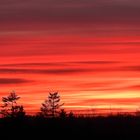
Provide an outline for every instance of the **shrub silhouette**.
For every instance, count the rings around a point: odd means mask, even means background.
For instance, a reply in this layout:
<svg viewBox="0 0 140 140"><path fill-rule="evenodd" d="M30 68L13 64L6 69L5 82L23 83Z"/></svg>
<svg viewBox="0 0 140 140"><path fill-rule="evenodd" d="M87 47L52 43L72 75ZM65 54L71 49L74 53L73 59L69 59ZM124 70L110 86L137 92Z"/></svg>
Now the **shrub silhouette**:
<svg viewBox="0 0 140 140"><path fill-rule="evenodd" d="M74 114L71 110L69 114L68 115L68 116L70 119L74 118Z"/></svg>
<svg viewBox="0 0 140 140"><path fill-rule="evenodd" d="M65 110L63 109L61 109L59 113L59 117L63 119L65 119L67 116L67 114Z"/></svg>
<svg viewBox="0 0 140 140"><path fill-rule="evenodd" d="M17 100L21 99L20 98L20 97L16 95L15 91L13 91L6 97L2 97L2 99L3 105L0 113L1 113L3 117L20 117L25 115L24 107L20 105L17 105Z"/></svg>
<svg viewBox="0 0 140 140"><path fill-rule="evenodd" d="M43 102L45 103L42 103L42 105L40 109L41 111L41 115L45 117L51 116L52 117L58 116L57 115L59 112L60 107L64 105L59 103L60 101L60 97L58 93L59 92L55 92L53 93L49 93L49 94L48 98Z"/></svg>

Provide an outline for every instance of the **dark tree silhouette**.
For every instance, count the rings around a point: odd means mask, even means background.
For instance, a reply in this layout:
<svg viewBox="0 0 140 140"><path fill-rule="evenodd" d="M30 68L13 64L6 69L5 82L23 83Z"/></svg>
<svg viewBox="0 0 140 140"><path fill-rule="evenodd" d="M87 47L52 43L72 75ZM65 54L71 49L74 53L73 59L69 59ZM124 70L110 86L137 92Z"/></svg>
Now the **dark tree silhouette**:
<svg viewBox="0 0 140 140"><path fill-rule="evenodd" d="M61 109L59 113L59 117L63 119L67 117L67 114L65 110L63 109Z"/></svg>
<svg viewBox="0 0 140 140"><path fill-rule="evenodd" d="M2 97L2 99L3 105L0 113L1 113L3 117L20 117L25 115L25 112L23 106L21 106L17 105L17 100L21 99L20 98L20 97L16 95L15 91L13 91L6 97Z"/></svg>
<svg viewBox="0 0 140 140"><path fill-rule="evenodd" d="M69 119L74 118L74 114L71 110L69 114L68 115L68 117L71 118Z"/></svg>
<svg viewBox="0 0 140 140"><path fill-rule="evenodd" d="M46 117L49 116L55 117L59 112L60 107L64 105L59 103L60 101L60 97L58 93L59 92L55 92L53 93L49 93L49 94L48 98L43 102L45 103L42 103L42 106L40 110L41 110L41 114Z"/></svg>
<svg viewBox="0 0 140 140"><path fill-rule="evenodd" d="M48 100L47 98L44 102L43 104L42 102L42 105L40 109L41 112L37 115L44 117L47 117L51 115L50 112L50 105Z"/></svg>

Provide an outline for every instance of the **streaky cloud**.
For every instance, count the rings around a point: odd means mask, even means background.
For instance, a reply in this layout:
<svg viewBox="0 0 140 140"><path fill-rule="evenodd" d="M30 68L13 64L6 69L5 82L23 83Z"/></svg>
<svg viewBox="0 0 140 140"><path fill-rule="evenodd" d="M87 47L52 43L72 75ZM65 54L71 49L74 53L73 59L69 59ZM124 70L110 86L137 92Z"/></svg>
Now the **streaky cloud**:
<svg viewBox="0 0 140 140"><path fill-rule="evenodd" d="M23 73L22 74L28 73L26 74L53 74L55 75L60 74L62 75L65 74L63 75L68 74L81 73L86 72L93 71L89 69L81 69L83 68L79 69L74 68L62 69L23 69L9 68L1 68L0 71L0 73L4 73L8 74L12 73L19 74Z"/></svg>
<svg viewBox="0 0 140 140"><path fill-rule="evenodd" d="M76 61L62 62L55 62L41 63L20 63L6 64L1 64L0 66L66 66L70 64L100 64L98 65L103 64L111 64L122 63L118 61L108 61L100 60L98 61Z"/></svg>
<svg viewBox="0 0 140 140"><path fill-rule="evenodd" d="M129 71L138 71L139 73L140 69L140 65L135 65L137 66L128 66L124 67L124 70Z"/></svg>
<svg viewBox="0 0 140 140"><path fill-rule="evenodd" d="M19 84L31 82L29 80L18 78L0 78L0 85L11 84Z"/></svg>

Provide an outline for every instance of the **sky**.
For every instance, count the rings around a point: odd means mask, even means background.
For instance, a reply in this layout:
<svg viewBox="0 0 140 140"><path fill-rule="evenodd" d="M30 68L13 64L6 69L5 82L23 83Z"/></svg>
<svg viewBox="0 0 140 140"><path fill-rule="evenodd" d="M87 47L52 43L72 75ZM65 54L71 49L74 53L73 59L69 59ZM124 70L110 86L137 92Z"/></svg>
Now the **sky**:
<svg viewBox="0 0 140 140"><path fill-rule="evenodd" d="M134 111L140 108L140 17L140 0L55 0L6 0L4 1L0 1L0 80L0 98L8 95L13 89L21 98L19 103L24 105L27 112L32 113L39 111L41 104L48 95L49 92L58 91L64 104L64 108L67 110L87 110L91 111L95 110L100 112L104 110L112 111L117 110L118 112L123 111Z"/></svg>

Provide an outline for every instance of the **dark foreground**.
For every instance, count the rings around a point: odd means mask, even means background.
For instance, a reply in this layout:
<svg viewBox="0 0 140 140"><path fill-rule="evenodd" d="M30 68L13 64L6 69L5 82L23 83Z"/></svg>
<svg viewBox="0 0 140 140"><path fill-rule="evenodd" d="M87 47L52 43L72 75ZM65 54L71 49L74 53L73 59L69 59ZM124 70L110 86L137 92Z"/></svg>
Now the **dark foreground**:
<svg viewBox="0 0 140 140"><path fill-rule="evenodd" d="M117 116L113 117L106 117L84 118L81 117L77 118L57 118L47 119L34 117L18 118L11 119L11 118L0 119L0 135L6 139L27 139L32 138L32 139L36 138L45 140L50 139L66 139L64 140L71 139L81 139L81 138L86 140L91 139L89 140L104 139L112 139L123 140L127 139L138 140L140 139L140 117L128 116Z"/></svg>

